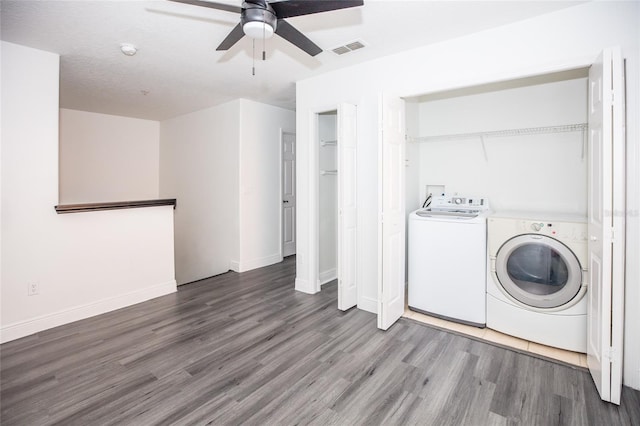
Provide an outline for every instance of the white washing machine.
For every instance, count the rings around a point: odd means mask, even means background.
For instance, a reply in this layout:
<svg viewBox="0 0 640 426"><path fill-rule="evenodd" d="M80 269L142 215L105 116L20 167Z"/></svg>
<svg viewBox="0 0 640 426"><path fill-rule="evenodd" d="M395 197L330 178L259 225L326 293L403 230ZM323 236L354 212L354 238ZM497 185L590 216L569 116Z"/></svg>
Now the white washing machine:
<svg viewBox="0 0 640 426"><path fill-rule="evenodd" d="M551 214L506 212L490 215L487 226L489 263L487 283L487 327L511 335L542 344L582 353L586 353L587 273L587 226L585 217Z"/></svg>
<svg viewBox="0 0 640 426"><path fill-rule="evenodd" d="M487 200L483 198L439 196L434 198L430 208L420 209L411 213L409 217L408 250L408 305L411 310L442 318L484 328L486 321L485 297L486 293L486 214L489 208Z"/></svg>

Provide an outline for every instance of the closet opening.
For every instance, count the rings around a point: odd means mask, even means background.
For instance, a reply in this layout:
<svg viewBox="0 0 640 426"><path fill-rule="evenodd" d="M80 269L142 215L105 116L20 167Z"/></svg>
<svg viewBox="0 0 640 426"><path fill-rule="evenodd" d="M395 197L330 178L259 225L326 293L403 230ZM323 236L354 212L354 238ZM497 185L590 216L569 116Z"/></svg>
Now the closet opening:
<svg viewBox="0 0 640 426"><path fill-rule="evenodd" d="M313 219L315 232L312 249L312 280L315 292L321 291L323 284L330 291L337 291L338 310L346 310L356 306L358 294L357 285L357 191L356 183L357 167L356 161L357 131L357 107L352 104L341 103L334 109L314 112L312 118L314 126L313 132L312 171L314 181L313 210Z"/></svg>
<svg viewBox="0 0 640 426"><path fill-rule="evenodd" d="M338 159L337 109L317 114L317 147L318 153L318 209L317 213L318 221L318 287L335 282L338 277Z"/></svg>
<svg viewBox="0 0 640 426"><path fill-rule="evenodd" d="M432 199L486 199L490 208L485 244L487 251L486 271L477 280L484 285L485 298L476 299L486 314L486 329L465 329L469 334L492 341L509 340L516 347L534 352L560 347L572 351L564 355L574 364L583 365L586 361L587 300L582 292L579 300L550 311L517 305L502 293L501 285L494 276L502 261L494 253L504 240L523 234L530 235L540 232L526 220L545 224L551 237L572 248L572 254L582 263L574 274L581 283L587 272L586 222L588 202L589 160L587 123L589 119L589 68L580 68L404 98L407 135L405 173L405 212L408 223L411 213L423 207ZM552 324L558 339L548 333L541 337L527 327L546 320ZM414 234L408 225L405 267L411 271L411 259L419 258L419 254L411 253L411 239L424 238ZM438 322L438 313L426 317L407 310L404 315L427 322ZM570 348L556 343L566 341L572 336L580 336ZM407 292L420 280L429 280L428 276L417 277L415 272ZM454 321L442 326L456 329L462 327ZM568 230L556 230L562 220ZM514 229L506 228L513 216ZM457 304L459 300L449 300L445 303Z"/></svg>

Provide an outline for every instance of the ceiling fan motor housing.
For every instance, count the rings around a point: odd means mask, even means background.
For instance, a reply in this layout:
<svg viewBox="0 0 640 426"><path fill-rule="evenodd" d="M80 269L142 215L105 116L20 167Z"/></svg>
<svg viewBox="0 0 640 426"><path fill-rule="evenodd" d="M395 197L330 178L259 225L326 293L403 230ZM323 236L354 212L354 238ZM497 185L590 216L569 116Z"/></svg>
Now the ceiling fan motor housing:
<svg viewBox="0 0 640 426"><path fill-rule="evenodd" d="M241 21L242 26L251 22L263 23L269 25L275 33L277 25L277 18L274 10L268 3L264 3L264 5L245 1L242 6Z"/></svg>

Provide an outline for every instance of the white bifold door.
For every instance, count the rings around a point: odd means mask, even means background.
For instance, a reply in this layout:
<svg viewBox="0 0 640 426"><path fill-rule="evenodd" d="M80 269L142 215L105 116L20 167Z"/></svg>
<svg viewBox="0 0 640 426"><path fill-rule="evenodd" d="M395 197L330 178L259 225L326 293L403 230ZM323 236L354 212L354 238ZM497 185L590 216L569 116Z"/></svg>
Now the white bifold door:
<svg viewBox="0 0 640 426"><path fill-rule="evenodd" d="M378 271L378 328L386 330L402 316L405 306L405 174L404 170L405 150L405 105L402 99L382 94L379 101L379 120L380 124L378 185L379 191L379 223L378 234L379 238Z"/></svg>
<svg viewBox="0 0 640 426"><path fill-rule="evenodd" d="M624 62L619 48L605 49L589 70L588 141L589 148L588 223L589 252L588 265L587 363L595 384L602 399L616 404L620 403L622 383L624 297L625 213L625 123Z"/></svg>
<svg viewBox="0 0 640 426"><path fill-rule="evenodd" d="M357 237L356 180L357 164L356 160L357 124L357 109L355 105L347 104L339 104L337 113L338 201L338 259L337 263L338 289L338 308L343 311L357 305L357 294L356 275L357 267L356 248Z"/></svg>

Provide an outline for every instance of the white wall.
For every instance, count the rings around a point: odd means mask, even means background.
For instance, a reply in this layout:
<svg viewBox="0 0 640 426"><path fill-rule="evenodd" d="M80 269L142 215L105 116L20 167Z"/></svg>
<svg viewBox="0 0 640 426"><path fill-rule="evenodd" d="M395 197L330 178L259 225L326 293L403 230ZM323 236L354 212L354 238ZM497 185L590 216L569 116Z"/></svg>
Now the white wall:
<svg viewBox="0 0 640 426"><path fill-rule="evenodd" d="M239 120L239 100L231 102L160 122L160 198L177 198L175 214L175 228L176 278L179 285L227 272L233 255L238 249L238 143L240 131Z"/></svg>
<svg viewBox="0 0 640 426"><path fill-rule="evenodd" d="M59 204L157 199L159 191L159 122L153 121L65 109L60 109L60 197Z"/></svg>
<svg viewBox="0 0 640 426"><path fill-rule="evenodd" d="M59 325L105 312L175 291L173 260L173 231L172 210L170 206L61 215L56 214L54 207L58 202L58 103L59 59L57 55L9 43L2 42L2 96L1 121L2 135L1 288L0 341L8 341ZM39 295L27 296L28 283L39 283Z"/></svg>
<svg viewBox="0 0 640 426"><path fill-rule="evenodd" d="M313 214L309 212L315 181L308 171L313 169L314 156L311 148L313 111L342 102L358 104L358 286L371 297L377 298L377 243L378 190L371 182L377 182L378 162L378 94L383 91L406 97L547 73L560 70L580 68L590 65L604 48L620 45L627 60L627 131L628 141L627 254L625 354L624 381L630 386L640 388L640 311L640 264L637 260L640 252L640 148L638 140L640 133L640 62L639 30L640 6L637 2L590 2L531 19L401 53L362 64L323 74L297 83L298 181L298 247L296 288L302 291L315 292L309 284L312 277L308 255L317 243L313 238Z"/></svg>
<svg viewBox="0 0 640 426"><path fill-rule="evenodd" d="M338 220L337 175L320 175L319 180L318 208L319 234L318 260L319 278L321 285L337 278L337 226ZM330 114L318 114L318 137L317 142L337 140L337 112ZM327 145L323 146L319 143L318 149L319 153L319 170L337 170L337 145Z"/></svg>
<svg viewBox="0 0 640 426"><path fill-rule="evenodd" d="M280 172L281 150L280 144L281 130L291 131L295 130L294 112L242 99L160 122L160 197L165 198L176 198L175 228L176 274L178 283L183 284L233 270L240 272L282 261L280 224L281 208Z"/></svg>
<svg viewBox="0 0 640 426"><path fill-rule="evenodd" d="M585 146L586 131L551 134L485 138L486 160L480 138L462 138L418 143L420 160L419 193L411 195L422 200L426 197L426 184L445 185L448 193L488 197L493 211L515 210L568 213L586 216L587 198L587 166ZM424 102L420 104L419 136L428 136L587 123L587 82L585 78L570 80Z"/></svg>
<svg viewBox="0 0 640 426"><path fill-rule="evenodd" d="M241 272L282 261L282 240L281 221L282 207L281 184L281 131L295 133L295 112L244 99L240 99L240 121L239 162L238 166L240 191L239 198L239 248L237 256L233 258L232 269Z"/></svg>

